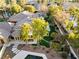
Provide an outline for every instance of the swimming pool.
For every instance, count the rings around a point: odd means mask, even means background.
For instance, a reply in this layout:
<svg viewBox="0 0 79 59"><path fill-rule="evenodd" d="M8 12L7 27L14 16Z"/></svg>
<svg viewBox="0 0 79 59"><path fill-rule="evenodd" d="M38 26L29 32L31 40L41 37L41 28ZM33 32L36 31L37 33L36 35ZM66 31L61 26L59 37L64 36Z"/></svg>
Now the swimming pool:
<svg viewBox="0 0 79 59"><path fill-rule="evenodd" d="M29 55L24 58L26 59L43 59L43 58L39 56Z"/></svg>

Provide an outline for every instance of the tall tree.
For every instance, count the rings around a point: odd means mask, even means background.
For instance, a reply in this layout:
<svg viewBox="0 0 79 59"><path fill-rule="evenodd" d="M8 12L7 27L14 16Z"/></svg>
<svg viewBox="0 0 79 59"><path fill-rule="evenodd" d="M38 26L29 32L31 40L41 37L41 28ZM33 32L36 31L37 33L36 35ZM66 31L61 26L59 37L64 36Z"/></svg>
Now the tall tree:
<svg viewBox="0 0 79 59"><path fill-rule="evenodd" d="M6 5L5 0L0 0L0 13L3 17L4 19L4 15L3 15L5 8Z"/></svg>
<svg viewBox="0 0 79 59"><path fill-rule="evenodd" d="M19 0L19 4L22 6L24 6L27 2L27 0Z"/></svg>
<svg viewBox="0 0 79 59"><path fill-rule="evenodd" d="M35 18L35 20L34 18L32 22L33 32L33 37L37 39L38 43L40 39L41 39L48 34L48 30L46 29L48 25L48 21L47 23L44 19L39 18Z"/></svg>
<svg viewBox="0 0 79 59"><path fill-rule="evenodd" d="M31 12L35 12L36 10L36 8L32 5L26 5L24 8L25 10Z"/></svg>
<svg viewBox="0 0 79 59"><path fill-rule="evenodd" d="M11 3L12 5L17 3L16 0L11 0Z"/></svg>
<svg viewBox="0 0 79 59"><path fill-rule="evenodd" d="M43 4L47 4L48 2L48 0L37 0L39 4L40 3Z"/></svg>
<svg viewBox="0 0 79 59"><path fill-rule="evenodd" d="M26 23L24 23L21 27L21 38L25 41L27 41L29 38L29 34L32 28L30 24Z"/></svg>
<svg viewBox="0 0 79 59"><path fill-rule="evenodd" d="M13 14L16 13L22 12L20 11L22 10L21 6L17 4L13 4L11 7L11 10Z"/></svg>
<svg viewBox="0 0 79 59"><path fill-rule="evenodd" d="M2 8L6 6L5 0L0 0L0 8Z"/></svg>

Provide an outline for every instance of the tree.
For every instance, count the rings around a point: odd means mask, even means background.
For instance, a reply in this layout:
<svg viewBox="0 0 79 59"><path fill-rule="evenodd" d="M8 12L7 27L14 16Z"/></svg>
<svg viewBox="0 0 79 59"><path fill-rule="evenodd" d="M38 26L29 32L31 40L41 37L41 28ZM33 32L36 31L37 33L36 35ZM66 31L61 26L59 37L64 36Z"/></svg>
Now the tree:
<svg viewBox="0 0 79 59"><path fill-rule="evenodd" d="M26 5L24 9L27 11L31 12L35 12L36 10L36 8L34 6L30 5Z"/></svg>
<svg viewBox="0 0 79 59"><path fill-rule="evenodd" d="M76 36L75 33L71 32L70 34L69 32L68 38L71 39L75 39Z"/></svg>
<svg viewBox="0 0 79 59"><path fill-rule="evenodd" d="M23 7L27 2L26 0L19 0L19 4Z"/></svg>
<svg viewBox="0 0 79 59"><path fill-rule="evenodd" d="M23 25L22 23L21 30L21 36L22 40L23 40L27 41L29 38L29 32L30 32L32 28L30 24L26 23L24 23Z"/></svg>
<svg viewBox="0 0 79 59"><path fill-rule="evenodd" d="M59 12L62 12L63 10L62 6L58 6L56 5L52 6L53 5L50 6L49 6L48 10L49 8L49 12L52 16L53 15Z"/></svg>
<svg viewBox="0 0 79 59"><path fill-rule="evenodd" d="M16 4L16 0L11 0L11 3L12 5Z"/></svg>
<svg viewBox="0 0 79 59"><path fill-rule="evenodd" d="M68 11L69 11L70 14L74 17L78 19L79 19L79 8L75 6L71 6Z"/></svg>
<svg viewBox="0 0 79 59"><path fill-rule="evenodd" d="M47 23L44 19L39 18L35 18L35 20L34 18L32 22L33 32L33 36L36 40L37 38L38 43L40 39L41 39L48 34L48 30L46 29L48 25L48 21Z"/></svg>
<svg viewBox="0 0 79 59"><path fill-rule="evenodd" d="M17 4L13 4L11 7L11 10L13 14L16 13L18 13L22 11L22 10L21 6Z"/></svg>
<svg viewBox="0 0 79 59"><path fill-rule="evenodd" d="M56 2L61 3L65 0L56 0Z"/></svg>
<svg viewBox="0 0 79 59"><path fill-rule="evenodd" d="M46 12L48 12L48 8L47 5L43 4L41 4L40 7L40 11L48 13Z"/></svg>
<svg viewBox="0 0 79 59"><path fill-rule="evenodd" d="M51 6L53 5L49 6L49 12L51 15L52 16L57 20L55 21L59 21L57 22L62 23L67 19L69 20L70 16L70 14L65 11L64 12L62 6Z"/></svg>
<svg viewBox="0 0 79 59"><path fill-rule="evenodd" d="M6 6L5 0L0 0L0 8L2 8Z"/></svg>
<svg viewBox="0 0 79 59"><path fill-rule="evenodd" d="M6 0L0 0L0 16L1 14L4 19L5 19L3 14L5 9L6 4L5 1Z"/></svg>
<svg viewBox="0 0 79 59"><path fill-rule="evenodd" d="M40 3L43 4L47 4L48 2L48 0L37 0L39 4Z"/></svg>

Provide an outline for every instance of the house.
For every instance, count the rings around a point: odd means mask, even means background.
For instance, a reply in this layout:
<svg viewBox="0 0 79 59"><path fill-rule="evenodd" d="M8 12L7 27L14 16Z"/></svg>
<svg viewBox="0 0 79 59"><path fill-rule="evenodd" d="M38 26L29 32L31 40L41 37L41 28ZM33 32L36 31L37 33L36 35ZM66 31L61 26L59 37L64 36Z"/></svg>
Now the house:
<svg viewBox="0 0 79 59"><path fill-rule="evenodd" d="M12 38L13 36L15 40L19 40L23 38L20 38L20 32L21 34L20 30L21 32L21 25L25 23L27 23L31 24L33 19L31 18L36 18L40 17L39 14L36 13L34 14L27 11L23 11L23 12L17 14L12 16L13 17L10 17L8 21L11 22L16 22L15 25L12 30L13 32L11 34ZM29 36L30 37L29 40L31 43L27 43L29 44L33 43L34 44L35 43L36 45L36 40L34 41L32 37L32 31L30 31ZM49 26L47 26L47 30L50 31Z"/></svg>
<svg viewBox="0 0 79 59"><path fill-rule="evenodd" d="M29 23L30 24L32 20L31 18L33 14L26 11L23 12L15 15L8 20L11 22L17 22L15 26L14 26L12 30L13 30L12 34L11 35L16 39L20 39L20 33L21 25L25 23Z"/></svg>
<svg viewBox="0 0 79 59"><path fill-rule="evenodd" d="M0 41L3 43L7 43L8 42L8 38L10 34L11 28L10 24L7 22L0 22Z"/></svg>
<svg viewBox="0 0 79 59"><path fill-rule="evenodd" d="M7 22L0 22L0 29L3 29L7 31L8 32L12 31L11 30L11 25Z"/></svg>

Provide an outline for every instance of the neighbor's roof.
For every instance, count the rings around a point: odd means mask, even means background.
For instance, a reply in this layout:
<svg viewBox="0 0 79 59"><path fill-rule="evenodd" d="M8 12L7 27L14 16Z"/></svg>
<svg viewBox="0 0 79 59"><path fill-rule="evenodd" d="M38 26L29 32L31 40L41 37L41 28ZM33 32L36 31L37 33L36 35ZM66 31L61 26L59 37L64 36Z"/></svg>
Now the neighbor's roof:
<svg viewBox="0 0 79 59"><path fill-rule="evenodd" d="M8 21L20 21L28 17L28 16L31 17L32 17L33 13L31 13L27 11L23 11L23 12L17 14L10 17Z"/></svg>
<svg viewBox="0 0 79 59"><path fill-rule="evenodd" d="M20 21L18 21L14 27L14 29L19 29L21 25L25 23L29 23L29 25L32 21L33 20L29 17L26 18Z"/></svg>
<svg viewBox="0 0 79 59"><path fill-rule="evenodd" d="M5 41L3 42L7 42L8 38L10 34L9 32L3 29L0 29L0 38L1 38Z"/></svg>
<svg viewBox="0 0 79 59"><path fill-rule="evenodd" d="M62 6L66 9L71 8L69 7L74 6L79 7L79 3L74 2L76 3L67 2L63 2L63 5Z"/></svg>
<svg viewBox="0 0 79 59"><path fill-rule="evenodd" d="M11 30L11 27L9 23L7 22L0 22L0 29L4 29L5 30L8 32L12 31Z"/></svg>

